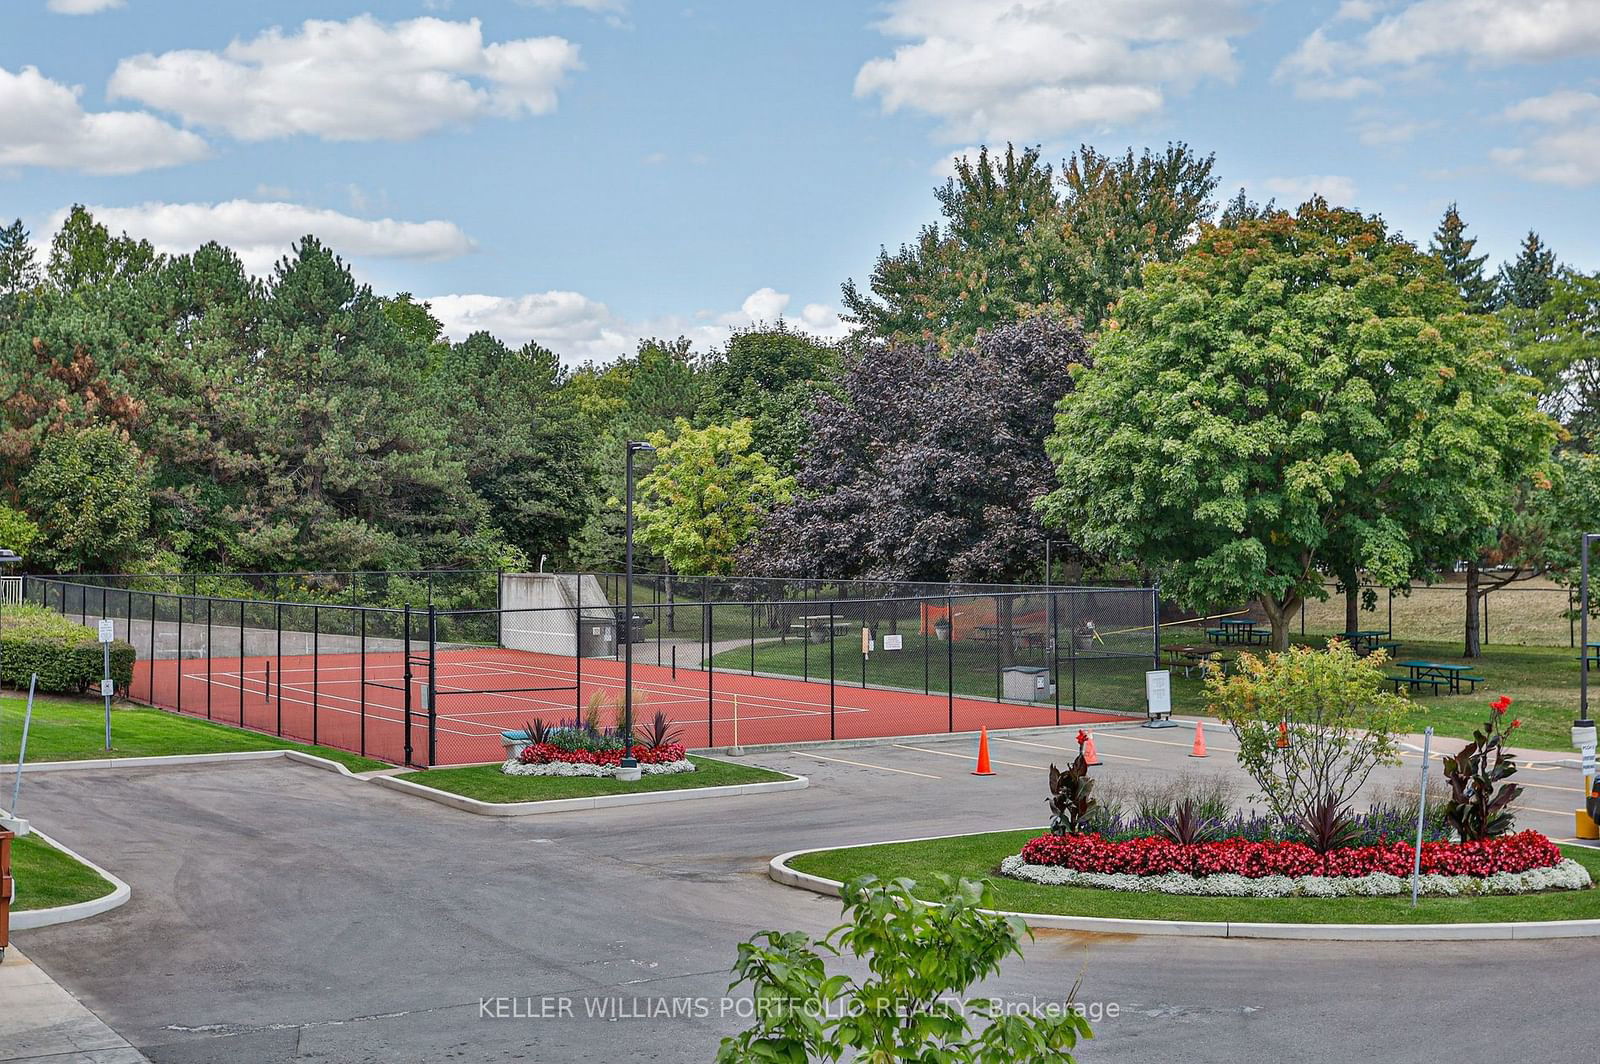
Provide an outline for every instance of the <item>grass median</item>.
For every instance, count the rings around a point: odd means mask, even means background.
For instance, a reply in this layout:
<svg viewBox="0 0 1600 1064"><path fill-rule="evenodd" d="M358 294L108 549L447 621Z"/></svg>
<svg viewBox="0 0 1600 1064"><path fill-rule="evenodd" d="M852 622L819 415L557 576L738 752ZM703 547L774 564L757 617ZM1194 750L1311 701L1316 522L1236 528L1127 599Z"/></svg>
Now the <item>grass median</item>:
<svg viewBox="0 0 1600 1064"><path fill-rule="evenodd" d="M1026 841L1043 833L1043 828L959 836L951 838L820 851L795 858L789 864L798 871L842 882L867 873L883 878L924 879L936 873L986 879L994 884L997 904L1008 911L1106 918L1260 923L1377 924L1463 923L1600 919L1600 889L1527 895L1468 898L1424 898L1412 909L1409 898L1286 898L1268 899L1192 897L1034 884L999 876L999 861L1018 852ZM1563 845L1563 854L1584 864L1595 879L1600 880L1600 849Z"/></svg>
<svg viewBox="0 0 1600 1064"><path fill-rule="evenodd" d="M34 834L12 841L12 870L16 885L16 911L22 911L56 907L92 901L113 892L113 885L92 869Z"/></svg>
<svg viewBox="0 0 1600 1064"><path fill-rule="evenodd" d="M108 758L119 758L294 749L342 763L355 773L391 767L387 763L340 750L307 744L149 708L121 705L112 709L112 749L106 752L104 706L99 700L40 697L35 700L26 756L30 763ZM14 763L18 757L26 699L9 695L0 699L0 763Z"/></svg>
<svg viewBox="0 0 1600 1064"><path fill-rule="evenodd" d="M501 804L584 797L655 792L783 781L795 778L776 771L691 755L696 772L644 776L637 782L623 782L610 777L515 776L504 774L498 764L439 769L406 773L396 777L436 789L487 802Z"/></svg>

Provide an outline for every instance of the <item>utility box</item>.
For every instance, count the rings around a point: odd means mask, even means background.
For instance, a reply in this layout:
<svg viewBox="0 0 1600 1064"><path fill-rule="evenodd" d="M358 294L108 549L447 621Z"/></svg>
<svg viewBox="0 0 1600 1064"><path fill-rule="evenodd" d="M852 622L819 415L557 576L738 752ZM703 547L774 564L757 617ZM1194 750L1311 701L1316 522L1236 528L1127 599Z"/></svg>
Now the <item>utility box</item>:
<svg viewBox="0 0 1600 1064"><path fill-rule="evenodd" d="M602 657L614 657L617 649L617 624L615 616L605 615L588 615L581 618L579 629L579 652L581 656L593 658Z"/></svg>
<svg viewBox="0 0 1600 1064"><path fill-rule="evenodd" d="M1002 670L1002 688L1005 699L1015 701L1045 702L1054 698L1049 679L1049 671L1046 667L1032 666L1010 666Z"/></svg>

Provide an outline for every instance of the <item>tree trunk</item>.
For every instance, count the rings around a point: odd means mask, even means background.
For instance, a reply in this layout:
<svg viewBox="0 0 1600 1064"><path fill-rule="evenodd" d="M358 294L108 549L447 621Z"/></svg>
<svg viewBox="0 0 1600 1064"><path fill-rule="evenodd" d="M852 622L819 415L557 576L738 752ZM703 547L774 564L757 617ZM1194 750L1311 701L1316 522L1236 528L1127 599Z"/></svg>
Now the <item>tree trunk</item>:
<svg viewBox="0 0 1600 1064"><path fill-rule="evenodd" d="M1281 602L1266 596L1258 596L1256 601L1265 615L1271 627L1271 641L1268 647L1273 651L1286 651L1289 645L1290 625L1293 617L1299 606L1300 600L1299 595L1291 595Z"/></svg>
<svg viewBox="0 0 1600 1064"><path fill-rule="evenodd" d="M1464 658L1475 659L1481 655L1480 630L1480 606L1482 598L1480 569L1476 560L1472 560L1467 563L1466 576L1466 609L1464 651Z"/></svg>
<svg viewBox="0 0 1600 1064"><path fill-rule="evenodd" d="M675 605L673 595L673 576L669 567L664 574L665 593L667 602L666 619L667 632L675 634Z"/></svg>
<svg viewBox="0 0 1600 1064"><path fill-rule="evenodd" d="M1002 666L1014 665L1014 644L1013 640L1014 622L1014 602L1010 596L997 596L997 624Z"/></svg>
<svg viewBox="0 0 1600 1064"><path fill-rule="evenodd" d="M1341 578L1344 584L1345 600L1345 632L1350 633L1360 630L1360 620L1359 616L1360 602L1360 593L1358 577L1352 576L1345 578Z"/></svg>

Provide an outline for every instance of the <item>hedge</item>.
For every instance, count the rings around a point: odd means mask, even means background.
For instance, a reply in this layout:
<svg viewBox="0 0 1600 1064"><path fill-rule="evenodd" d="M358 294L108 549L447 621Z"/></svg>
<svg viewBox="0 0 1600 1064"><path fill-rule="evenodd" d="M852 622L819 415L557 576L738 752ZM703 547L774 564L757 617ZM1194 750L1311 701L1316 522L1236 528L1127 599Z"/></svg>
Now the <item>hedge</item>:
<svg viewBox="0 0 1600 1064"><path fill-rule="evenodd" d="M38 690L54 693L80 693L97 686L104 673L102 648L95 629L77 623L43 606L6 606L0 614L0 680L18 689L25 689L33 673L38 672ZM125 690L131 682L135 653L132 644L118 640L111 645L111 674L117 688Z"/></svg>

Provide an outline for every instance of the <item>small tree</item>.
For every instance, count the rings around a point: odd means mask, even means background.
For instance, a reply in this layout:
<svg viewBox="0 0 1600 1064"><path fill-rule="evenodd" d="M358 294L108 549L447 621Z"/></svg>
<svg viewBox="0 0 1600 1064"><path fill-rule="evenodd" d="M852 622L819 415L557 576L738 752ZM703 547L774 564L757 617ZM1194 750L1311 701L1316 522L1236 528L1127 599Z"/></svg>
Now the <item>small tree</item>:
<svg viewBox="0 0 1600 1064"><path fill-rule="evenodd" d="M1233 677L1211 668L1206 679L1207 708L1229 725L1239 744L1238 763L1253 777L1274 814L1285 824L1313 821L1326 809L1343 810L1379 764L1399 765L1398 734L1407 716L1408 702L1384 690L1383 654L1359 658L1343 643L1335 642L1324 652L1300 646L1262 658L1243 653Z"/></svg>
<svg viewBox="0 0 1600 1064"><path fill-rule="evenodd" d="M752 422L749 418L696 430L679 418L675 439L658 432L650 438L659 451L654 469L640 481L636 517L639 542L658 553L679 573L724 575L732 573L737 552L759 529L768 511L792 498L792 479L780 476L763 455L752 449Z"/></svg>
<svg viewBox="0 0 1600 1064"><path fill-rule="evenodd" d="M984 882L938 876L922 884L926 902L913 895L919 884L905 878L884 883L869 875L845 884L841 891L848 922L817 941L800 932L766 931L740 945L732 989L749 982L754 992L755 1026L721 1042L719 1064L767 1061L789 1064L846 1059L887 1063L901 1061L994 1064L1039 1060L1073 1062L1069 1050L1091 1034L1087 1021L1068 1001L1042 1015L1011 1014L989 999L961 999L971 985L998 972L1005 957L1021 954L1021 937L1032 934L1020 919L983 911L995 907L991 887ZM868 969L864 979L829 972L826 955L857 957Z"/></svg>
<svg viewBox="0 0 1600 1064"><path fill-rule="evenodd" d="M56 433L47 439L20 485L23 503L38 524L40 536L32 552L39 565L65 572L122 571L143 552L149 523L150 476L140 451L114 428L101 427Z"/></svg>

